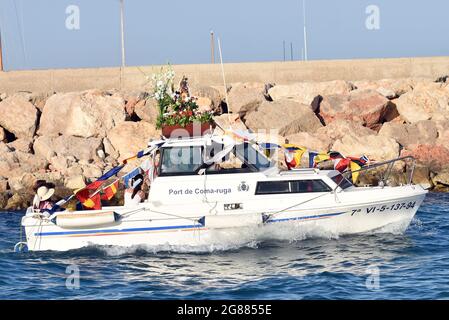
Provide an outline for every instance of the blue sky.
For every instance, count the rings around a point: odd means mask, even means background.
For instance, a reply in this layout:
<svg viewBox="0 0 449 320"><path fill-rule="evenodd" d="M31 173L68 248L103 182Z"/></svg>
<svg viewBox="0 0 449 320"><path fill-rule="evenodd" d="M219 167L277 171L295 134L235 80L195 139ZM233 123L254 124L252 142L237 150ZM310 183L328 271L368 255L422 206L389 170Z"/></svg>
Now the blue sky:
<svg viewBox="0 0 449 320"><path fill-rule="evenodd" d="M290 43L293 44L295 61L301 59L303 36L302 0L228 0L224 1L202 0L182 1L178 0L162 1L125 0L125 24L127 65L143 65L171 63L175 64L206 63L210 62L210 29L221 38L225 62L268 61L283 61L283 40L287 45L287 58L290 59ZM410 1L404 0L306 0L307 12L309 59L342 59L449 55L449 24L447 18L449 11L449 0ZM120 40L120 10L119 0L0 0L0 25L3 42L4 62L6 70L84 67L97 67L117 66L121 63ZM70 5L77 5L80 10L80 30L70 30L66 29L66 8ZM365 11L368 5L376 5L380 10L380 30L367 30L365 22L368 17Z"/></svg>

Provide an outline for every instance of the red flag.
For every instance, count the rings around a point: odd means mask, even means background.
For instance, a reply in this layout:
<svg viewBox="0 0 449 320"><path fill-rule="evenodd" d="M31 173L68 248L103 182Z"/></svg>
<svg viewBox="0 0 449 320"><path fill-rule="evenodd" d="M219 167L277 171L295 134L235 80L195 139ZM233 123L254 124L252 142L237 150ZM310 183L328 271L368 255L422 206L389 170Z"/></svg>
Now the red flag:
<svg viewBox="0 0 449 320"><path fill-rule="evenodd" d="M101 198L99 193L97 193L91 196L88 189L84 189L76 194L77 198L86 209L101 210L102 207L101 202Z"/></svg>
<svg viewBox="0 0 449 320"><path fill-rule="evenodd" d="M334 166L335 170L339 170L337 171L343 172L347 169L351 161L349 158L343 158L341 159L335 159L334 162Z"/></svg>
<svg viewBox="0 0 449 320"><path fill-rule="evenodd" d="M104 193L101 197L101 200L105 200L108 201L112 199L115 195L116 194L118 189L119 182L118 180L104 189Z"/></svg>

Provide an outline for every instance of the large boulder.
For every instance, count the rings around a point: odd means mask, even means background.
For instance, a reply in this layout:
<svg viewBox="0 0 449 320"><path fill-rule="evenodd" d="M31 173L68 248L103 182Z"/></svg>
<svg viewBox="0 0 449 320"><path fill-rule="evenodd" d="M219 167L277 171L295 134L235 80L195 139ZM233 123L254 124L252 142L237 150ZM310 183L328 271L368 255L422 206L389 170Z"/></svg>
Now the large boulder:
<svg viewBox="0 0 449 320"><path fill-rule="evenodd" d="M357 122L339 119L332 122L324 127L318 129L316 132L318 135L322 135L331 139L331 141L335 141L342 138L347 135L356 135L360 137L371 135L375 135L376 132L368 128L363 126Z"/></svg>
<svg viewBox="0 0 449 320"><path fill-rule="evenodd" d="M408 147L414 144L435 144L437 140L438 136L438 131L435 123L429 120L425 120L412 124L403 124L391 122L383 125L379 132L379 136L385 136L390 137L394 139L404 147Z"/></svg>
<svg viewBox="0 0 449 320"><path fill-rule="evenodd" d="M326 123L329 123L338 119L349 120L357 122L369 128L378 129L380 124L383 123L385 116L390 108L390 104L389 100L377 92L370 90L356 90L346 94L328 95L323 97L320 105L319 112Z"/></svg>
<svg viewBox="0 0 449 320"><path fill-rule="evenodd" d="M8 181L10 188L13 192L30 192L32 189L36 181L36 179L34 175L28 172L23 173L23 174L9 178Z"/></svg>
<svg viewBox="0 0 449 320"><path fill-rule="evenodd" d="M21 139L17 139L10 143L8 143L8 145L12 150L17 151L26 152L24 153L29 153L32 151L33 139L31 138L19 138Z"/></svg>
<svg viewBox="0 0 449 320"><path fill-rule="evenodd" d="M371 161L381 161L396 158L399 156L399 144L393 139L387 137L372 135L360 136L353 134L349 134L344 136L333 144L332 149L341 153L346 156L357 156L366 155Z"/></svg>
<svg viewBox="0 0 449 320"><path fill-rule="evenodd" d="M0 126L12 133L18 138L32 138L35 134L38 115L38 110L26 99L19 95L13 95L0 102Z"/></svg>
<svg viewBox="0 0 449 320"><path fill-rule="evenodd" d="M235 83L237 84L232 84L232 88L228 94L228 98L227 102L228 106L228 112L238 113L243 115L258 108L261 103L265 101L265 84L261 83Z"/></svg>
<svg viewBox="0 0 449 320"><path fill-rule="evenodd" d="M156 123L159 113L159 108L157 103L154 99L150 98L148 98L148 99L140 101L136 105L134 111L139 118L143 121L153 124L157 124Z"/></svg>
<svg viewBox="0 0 449 320"><path fill-rule="evenodd" d="M271 130L276 130L280 135L285 136L294 134L300 132L312 132L322 127L322 124L310 107L291 100L280 100L272 102L264 101L259 107L257 111L251 112L246 116L245 121L246 126L254 131L259 130L266 130L267 133Z"/></svg>
<svg viewBox="0 0 449 320"><path fill-rule="evenodd" d="M445 146L449 146L449 121L436 121L434 122L438 132L438 137L436 141L436 144Z"/></svg>
<svg viewBox="0 0 449 320"><path fill-rule="evenodd" d="M353 83L357 89L366 90L372 90L376 91L384 96L389 99L396 98L408 92L413 90L413 88L417 83L417 81L422 81L421 79L403 78L401 79L394 79L368 80L356 81Z"/></svg>
<svg viewBox="0 0 449 320"><path fill-rule="evenodd" d="M85 138L63 135L58 137L46 136L38 137L35 141L33 147L36 155L39 155L50 161L53 156L72 156L79 160L92 160L97 158L97 150L102 149L102 138Z"/></svg>
<svg viewBox="0 0 449 320"><path fill-rule="evenodd" d="M0 142L4 142L4 141L6 138L6 133L2 127L0 127Z"/></svg>
<svg viewBox="0 0 449 320"><path fill-rule="evenodd" d="M10 198L9 198L7 203L5 207L5 210L9 210L13 211L20 210L26 208L30 206L32 201L32 197L30 197L30 195L16 193Z"/></svg>
<svg viewBox="0 0 449 320"><path fill-rule="evenodd" d="M0 141L0 159L5 159L6 154L9 153L13 152L14 150L9 146L5 143Z"/></svg>
<svg viewBox="0 0 449 320"><path fill-rule="evenodd" d="M191 95L198 98L199 100L202 99L201 101L210 101L210 108L213 110L217 110L221 105L222 99L223 101L223 96L218 89L212 87L206 86L200 86L198 87L192 87L190 91Z"/></svg>
<svg viewBox="0 0 449 320"><path fill-rule="evenodd" d="M103 140L104 151L106 156L111 158L114 159L118 159L119 155L117 151L115 150L110 141L106 136Z"/></svg>
<svg viewBox="0 0 449 320"><path fill-rule="evenodd" d="M92 164L86 164L82 166L83 170L83 176L91 180L94 179L101 177L103 174L102 170L98 165Z"/></svg>
<svg viewBox="0 0 449 320"><path fill-rule="evenodd" d="M310 150L322 152L328 152L333 142L331 139L323 134L311 133L304 132L300 132L295 134L287 136L288 141L289 143L304 147Z"/></svg>
<svg viewBox="0 0 449 320"><path fill-rule="evenodd" d="M68 168L72 165L73 161L69 161L68 157L55 155L50 158L49 163L50 164L49 168L53 171L58 171L65 175Z"/></svg>
<svg viewBox="0 0 449 320"><path fill-rule="evenodd" d="M224 114L217 116L213 117L213 120L216 124L219 132L224 133L224 131L229 129L245 131L248 129L244 123L242 121L238 115L228 114Z"/></svg>
<svg viewBox="0 0 449 320"><path fill-rule="evenodd" d="M135 112L135 108L137 104L144 104L147 97L148 97L148 93L140 91L129 91L131 92L126 92L122 95L125 101L125 111L128 117L132 118L134 116ZM115 95L119 95L118 93Z"/></svg>
<svg viewBox="0 0 449 320"><path fill-rule="evenodd" d="M17 154L4 143L0 141L0 176L3 177L7 177L11 176L11 171L19 166L19 161L17 157Z"/></svg>
<svg viewBox="0 0 449 320"><path fill-rule="evenodd" d="M449 187L449 169L446 169L442 171L437 173L433 178L432 180L435 185L442 185L448 187Z"/></svg>
<svg viewBox="0 0 449 320"><path fill-rule="evenodd" d="M449 88L447 83L420 83L411 91L401 96L400 98L393 101L394 102L401 117L410 123L414 123L425 120L449 120Z"/></svg>
<svg viewBox="0 0 449 320"><path fill-rule="evenodd" d="M416 158L419 164L421 164L429 168L433 172L438 172L449 166L449 150L444 146L440 145L418 144L413 144L409 148L401 150L401 156L412 156Z"/></svg>
<svg viewBox="0 0 449 320"><path fill-rule="evenodd" d="M43 110L40 122L39 135L55 136L60 134L70 136L76 136L88 138L98 136L104 137L114 126L125 121L126 115L124 110L125 104L123 97L116 95L106 95L99 91L87 91L85 92L61 93L51 96L47 101Z"/></svg>
<svg viewBox="0 0 449 320"><path fill-rule="evenodd" d="M70 176L66 178L64 182L64 186L69 189L76 190L83 188L86 186L85 180L83 176L81 175L78 175L74 176Z"/></svg>
<svg viewBox="0 0 449 320"><path fill-rule="evenodd" d="M8 189L8 181L4 178L0 177L0 194L5 193Z"/></svg>
<svg viewBox="0 0 449 320"><path fill-rule="evenodd" d="M17 158L20 165L20 169L24 172L30 172L45 171L49 164L47 160L41 156L28 153L19 151L15 152Z"/></svg>
<svg viewBox="0 0 449 320"><path fill-rule="evenodd" d="M121 160L131 157L141 150L147 147L150 138L159 138L160 134L159 130L156 130L155 126L146 122L124 122L118 125L108 132L108 138L115 151L119 154Z"/></svg>
<svg viewBox="0 0 449 320"><path fill-rule="evenodd" d="M309 105L319 96L325 96L337 94L347 94L355 88L351 83L345 81L337 80L338 81L318 82L302 82L286 85L277 85L269 89L268 94L274 101L287 99L296 101L302 104Z"/></svg>

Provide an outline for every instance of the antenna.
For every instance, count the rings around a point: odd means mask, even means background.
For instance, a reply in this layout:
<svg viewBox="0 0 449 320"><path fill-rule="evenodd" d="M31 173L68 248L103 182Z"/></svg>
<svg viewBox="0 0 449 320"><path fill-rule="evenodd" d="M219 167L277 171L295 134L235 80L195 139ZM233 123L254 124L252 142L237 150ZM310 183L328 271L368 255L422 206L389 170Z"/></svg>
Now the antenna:
<svg viewBox="0 0 449 320"><path fill-rule="evenodd" d="M306 61L308 60L308 56L307 39L307 32L306 15L306 3L305 5L306 0L303 0L303 18L304 26L303 30L304 34L304 60Z"/></svg>
<svg viewBox="0 0 449 320"><path fill-rule="evenodd" d="M229 112L230 110L230 106L228 101L227 86L226 81L224 68L223 61L222 53L221 44L220 38L218 36L218 45L220 58L221 68L224 86L225 97L225 101L228 108L228 119L230 127L231 130L232 128L232 124L231 117Z"/></svg>

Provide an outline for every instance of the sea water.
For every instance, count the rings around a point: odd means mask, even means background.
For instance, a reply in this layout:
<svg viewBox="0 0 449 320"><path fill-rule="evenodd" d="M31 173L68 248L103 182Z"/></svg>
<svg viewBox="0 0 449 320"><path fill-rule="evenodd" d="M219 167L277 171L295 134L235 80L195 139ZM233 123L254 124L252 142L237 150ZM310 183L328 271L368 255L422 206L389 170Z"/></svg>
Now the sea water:
<svg viewBox="0 0 449 320"><path fill-rule="evenodd" d="M203 246L198 248L165 246L125 248L117 247L91 247L65 252L42 252L14 253L13 248L20 238L20 219L24 212L0 213L0 299L449 299L449 194L429 194L405 234L381 233L352 236L340 236L335 234L303 233L286 230L279 239L256 242L237 234L228 234L220 245Z"/></svg>

